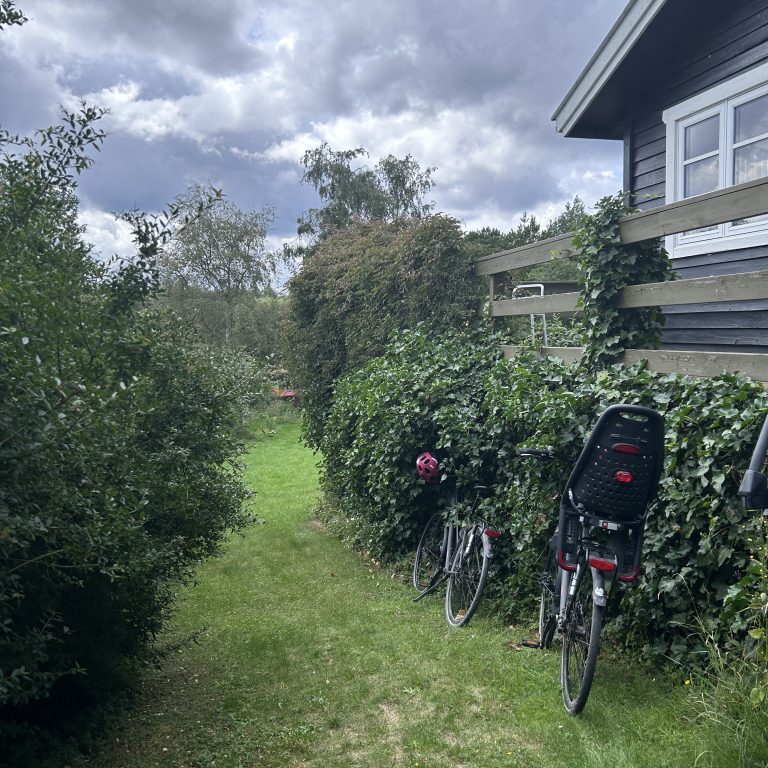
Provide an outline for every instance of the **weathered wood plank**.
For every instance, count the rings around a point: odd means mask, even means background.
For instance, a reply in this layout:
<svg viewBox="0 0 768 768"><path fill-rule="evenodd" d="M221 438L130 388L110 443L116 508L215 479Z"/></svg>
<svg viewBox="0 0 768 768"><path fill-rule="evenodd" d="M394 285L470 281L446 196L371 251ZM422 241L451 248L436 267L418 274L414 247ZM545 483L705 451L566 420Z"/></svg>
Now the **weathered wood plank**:
<svg viewBox="0 0 768 768"><path fill-rule="evenodd" d="M758 381L768 381L768 355L756 353L740 353L669 350L627 350L624 356L624 363L629 366L641 360L647 360L649 369L663 373L677 373L697 377L709 377L719 375L724 370L731 372L740 372Z"/></svg>
<svg viewBox="0 0 768 768"><path fill-rule="evenodd" d="M622 243L638 242L663 235L668 235L768 212L768 178L762 178L757 180L679 201L626 217L620 220L620 231Z"/></svg>
<svg viewBox="0 0 768 768"><path fill-rule="evenodd" d="M620 308L635 308L662 305L680 305L710 302L745 300L768 299L768 269L754 272L694 278L683 280L630 286L625 289L616 305Z"/></svg>
<svg viewBox="0 0 768 768"><path fill-rule="evenodd" d="M578 253L572 243L572 232L562 236L541 241L516 248L491 254L477 259L475 263L475 270L477 275L487 275L547 262L556 258L572 256Z"/></svg>
<svg viewBox="0 0 768 768"><path fill-rule="evenodd" d="M508 316L520 316L532 314L549 314L576 311L576 302L580 293L562 293L539 297L530 297L514 299L509 299L493 302L490 309L490 314L495 317Z"/></svg>
<svg viewBox="0 0 768 768"><path fill-rule="evenodd" d="M768 213L768 176L739 185L661 206L625 217L620 220L620 234L622 242L631 243L742 218ZM546 262L558 257L569 257L579 254L572 242L572 232L559 237L488 255L476 260L475 269L477 275L486 275Z"/></svg>
<svg viewBox="0 0 768 768"><path fill-rule="evenodd" d="M704 277L658 283L629 286L624 290L616 303L617 307L626 309L664 305L673 306L706 303L731 302L738 300L755 300L768 299L768 269L746 273ZM535 313L547 314L580 311L576 306L579 293L564 293L540 297L531 297L493 302L490 313L494 316L519 316Z"/></svg>
<svg viewBox="0 0 768 768"><path fill-rule="evenodd" d="M719 375L725 370L731 372L740 372L758 381L768 382L768 354L690 351L654 350L626 350L623 359L625 365L629 366L646 359L649 369L662 373L678 373L699 378ZM546 347L541 349L542 355L561 358L566 362L575 362L583 355L583 347ZM522 348L505 344L502 348L505 358L510 359L516 356Z"/></svg>
<svg viewBox="0 0 768 768"><path fill-rule="evenodd" d="M620 308L637 308L663 305L670 306L680 306L696 304L768 299L768 269L754 272L695 278L683 280L628 286L615 304ZM492 302L491 311L492 316L521 316L533 313L547 314L580 311L576 306L579 293L564 293L538 297L529 297Z"/></svg>
<svg viewBox="0 0 768 768"><path fill-rule="evenodd" d="M569 363L577 361L583 354L585 348L579 347L543 347L541 350L542 355L552 357L557 357ZM502 350L506 359L513 359L520 351L522 347L512 345L502 345Z"/></svg>

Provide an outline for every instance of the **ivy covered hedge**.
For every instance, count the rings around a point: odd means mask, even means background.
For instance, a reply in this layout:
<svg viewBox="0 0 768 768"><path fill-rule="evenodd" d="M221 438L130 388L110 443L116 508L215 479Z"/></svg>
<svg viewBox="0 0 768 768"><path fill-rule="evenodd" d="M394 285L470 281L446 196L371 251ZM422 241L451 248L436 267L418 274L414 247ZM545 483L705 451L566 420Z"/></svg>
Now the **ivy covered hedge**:
<svg viewBox="0 0 768 768"><path fill-rule="evenodd" d="M709 379L656 374L639 364L629 369L613 363L623 349L657 344L663 318L657 308L620 312L611 305L616 294L628 283L671 279L667 256L657 242L623 246L619 239L617 220L628 211L619 198L605 198L594 214L583 219L576 235L580 248L583 361L572 366L528 352L508 362L499 359L500 337L481 326L454 331L423 325L394 337L382 356L337 383L322 443L325 488L354 543L385 559L402 556L414 549L420 525L447 490L436 491L417 481L413 460L422 449L438 449L446 471L468 490L476 481L495 484L495 494L485 502L487 517L507 534L500 542L489 589L511 615L523 615L533 608L538 598L540 559L553 528L566 467L515 458L516 446L553 444L564 452L577 456L591 427L607 405L633 402L658 409L666 418L666 457L659 497L648 520L642 579L637 587L626 591L617 627L621 636L642 641L648 654L695 662L706 635L720 643L744 639L754 614L722 608L749 589L751 556L759 557L760 519L742 508L735 494L768 406L766 390L744 377L725 374Z"/></svg>
<svg viewBox="0 0 768 768"><path fill-rule="evenodd" d="M342 380L337 387L322 447L325 487L355 544L386 560L413 552L423 520L448 491L423 485L414 471L415 456L423 449L438 448L448 471L468 490L476 480L495 483L495 494L485 502L485 515L503 531L488 588L512 616L527 616L538 600L540 557L555 525L560 490L569 468L514 456L515 446L553 444L575 456L602 409L618 402L643 404L661 410L666 420L666 460L659 498L649 517L642 576L637 586L625 592L618 628L627 638L642 639L647 653L691 661L702 648L700 624L721 641L746 633L744 622L722 619L723 599L745 572L760 525L759 516L742 508L735 494L768 405L768 393L745 377L725 375L706 380L652 373L642 367L613 366L596 374L530 353L509 362L499 359L499 339L482 326L441 333L424 325L399 335L380 358Z"/></svg>

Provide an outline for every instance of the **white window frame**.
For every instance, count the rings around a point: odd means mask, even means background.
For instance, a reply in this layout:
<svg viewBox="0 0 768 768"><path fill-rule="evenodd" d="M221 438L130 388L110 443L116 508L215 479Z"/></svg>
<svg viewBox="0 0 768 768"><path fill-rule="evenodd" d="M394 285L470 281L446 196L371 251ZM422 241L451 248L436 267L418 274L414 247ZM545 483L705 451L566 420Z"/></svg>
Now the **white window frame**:
<svg viewBox="0 0 768 768"><path fill-rule="evenodd" d="M719 189L730 185L727 180L733 179L733 136L734 108L768 93L768 64L764 64L695 96L664 111L662 117L666 127L666 171L665 198L667 204L683 199L683 144L685 127L717 114L720 116L719 163ZM711 230L677 234L666 237L666 247L672 259L705 253L727 251L768 244L768 220L743 225L721 224Z"/></svg>

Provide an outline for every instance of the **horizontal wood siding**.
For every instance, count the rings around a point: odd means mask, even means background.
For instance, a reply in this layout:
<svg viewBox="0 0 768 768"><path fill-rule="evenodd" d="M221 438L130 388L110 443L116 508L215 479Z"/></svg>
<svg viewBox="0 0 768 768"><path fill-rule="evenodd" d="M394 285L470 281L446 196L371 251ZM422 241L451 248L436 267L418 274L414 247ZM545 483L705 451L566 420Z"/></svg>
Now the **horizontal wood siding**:
<svg viewBox="0 0 768 768"><path fill-rule="evenodd" d="M664 110L768 60L768 11L764 0L732 0L717 3L716 23L701 37L687 25L678 26L682 36L676 51L673 47L665 56L663 76L659 81L647 82L645 90L632 105L629 120L630 148L629 177L625 179L625 188L632 191L634 204L644 209L663 192L666 159L665 154L665 127L661 118ZM680 18L669 19L666 14L660 14L655 24L680 24ZM631 55L640 60L645 59L647 69L647 52L640 46ZM696 4L688 3L688 12L695 12ZM695 39L695 48L689 51L691 37ZM638 66L639 62L632 61L627 66ZM656 48L656 56L665 55Z"/></svg>
<svg viewBox="0 0 768 768"><path fill-rule="evenodd" d="M743 352L768 352L768 300L734 302L723 304L708 303L687 307L663 307L667 320L663 336L663 347L670 349L727 349ZM703 254L676 260L674 266L679 277L684 279L714 275L744 273L768 269L768 246L731 252L731 260L723 264L723 253Z"/></svg>
<svg viewBox="0 0 768 768"><path fill-rule="evenodd" d="M732 0L714 5L705 2L702 6L709 19L700 22L707 27L703 33L680 24L684 10L670 7L668 16L658 18L658 23L679 29L684 36L677 51L670 45L665 57L663 77L656 72L646 78L647 84L633 104L628 119L628 160L625 164L625 189L631 190L631 203L642 210L650 210L664 204L666 168L664 110L768 60L768 4L763 0ZM693 313L685 307L664 307L668 320L663 337L664 348L673 349L724 349L745 352L768 352L768 301L702 305ZM674 267L682 279L768 269L768 247L701 255L675 260ZM632 51L638 58L647 57L647 50ZM686 3L688 11L693 11L694 4ZM626 64L638 67L638 60Z"/></svg>

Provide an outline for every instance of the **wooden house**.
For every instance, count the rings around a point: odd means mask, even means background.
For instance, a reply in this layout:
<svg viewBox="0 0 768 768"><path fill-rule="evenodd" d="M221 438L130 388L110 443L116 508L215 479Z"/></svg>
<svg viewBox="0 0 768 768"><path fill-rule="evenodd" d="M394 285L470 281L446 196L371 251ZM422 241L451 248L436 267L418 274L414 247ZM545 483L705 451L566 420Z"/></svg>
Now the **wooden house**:
<svg viewBox="0 0 768 768"><path fill-rule="evenodd" d="M634 207L647 210L768 176L768 0L631 0L553 115L557 128L564 136L621 140L624 146L624 187ZM768 270L768 215L754 215L668 235L665 240L676 271L682 279ZM664 348L748 352L768 352L768 300L761 299L667 307Z"/></svg>

